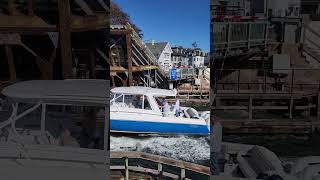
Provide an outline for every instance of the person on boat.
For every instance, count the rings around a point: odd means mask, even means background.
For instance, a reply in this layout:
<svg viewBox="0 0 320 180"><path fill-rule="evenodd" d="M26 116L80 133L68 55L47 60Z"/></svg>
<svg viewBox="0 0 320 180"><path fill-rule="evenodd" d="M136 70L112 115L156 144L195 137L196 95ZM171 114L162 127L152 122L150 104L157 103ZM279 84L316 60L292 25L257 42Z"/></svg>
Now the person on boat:
<svg viewBox="0 0 320 180"><path fill-rule="evenodd" d="M180 102L181 101L177 100L174 106L175 116L178 117L180 116L181 109L180 108Z"/></svg>
<svg viewBox="0 0 320 180"><path fill-rule="evenodd" d="M213 118L213 124L211 138L211 173L218 176L222 170L219 165L223 159L223 154L221 150L222 136L222 126L220 120L220 119L215 116Z"/></svg>
<svg viewBox="0 0 320 180"><path fill-rule="evenodd" d="M53 137L51 144L61 145L74 146L78 147L79 145L76 139L77 137L74 135L78 133L78 129L75 125L72 119L72 117L69 113L54 112L48 113L48 117L46 123L47 128L49 132Z"/></svg>
<svg viewBox="0 0 320 180"><path fill-rule="evenodd" d="M167 100L164 100L163 105L163 115L165 116L169 116L170 108L170 106Z"/></svg>

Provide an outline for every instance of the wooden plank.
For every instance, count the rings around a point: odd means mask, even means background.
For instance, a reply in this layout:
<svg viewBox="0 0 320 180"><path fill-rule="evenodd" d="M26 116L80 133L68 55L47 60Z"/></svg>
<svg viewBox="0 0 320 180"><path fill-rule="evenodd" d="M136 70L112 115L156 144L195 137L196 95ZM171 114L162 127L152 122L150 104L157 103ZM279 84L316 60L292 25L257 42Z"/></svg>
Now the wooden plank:
<svg viewBox="0 0 320 180"><path fill-rule="evenodd" d="M63 78L68 79L68 78L72 78L72 67L73 69L72 61L71 40L71 34L70 25L71 19L70 4L69 0L60 0L58 1L59 15L59 24L60 46L61 58L63 74Z"/></svg>
<svg viewBox="0 0 320 180"><path fill-rule="evenodd" d="M17 76L16 75L16 70L15 66L14 61L12 50L10 45L5 45L5 50L7 58L9 69L10 76L10 80L16 80Z"/></svg>
<svg viewBox="0 0 320 180"><path fill-rule="evenodd" d="M133 81L132 70L132 55L131 36L132 35L128 34L126 36L127 57L128 69L128 85L131 86Z"/></svg>

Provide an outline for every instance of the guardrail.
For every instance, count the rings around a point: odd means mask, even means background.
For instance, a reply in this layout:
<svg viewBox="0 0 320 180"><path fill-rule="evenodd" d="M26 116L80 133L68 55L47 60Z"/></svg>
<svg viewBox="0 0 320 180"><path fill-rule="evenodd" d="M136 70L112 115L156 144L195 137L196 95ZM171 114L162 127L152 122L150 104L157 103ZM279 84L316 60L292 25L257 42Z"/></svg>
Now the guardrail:
<svg viewBox="0 0 320 180"><path fill-rule="evenodd" d="M244 93L266 94L275 93L279 94L312 93L317 93L320 89L320 69L272 69L274 70L266 69L226 69L220 70L214 70L214 83L213 87L216 94L233 93L239 94Z"/></svg>
<svg viewBox="0 0 320 180"><path fill-rule="evenodd" d="M165 178L182 179L195 179L191 176L203 177L201 179L210 179L210 168L205 166L173 159L156 155L140 152L111 152L111 156L110 167L111 171L124 171L124 175L126 180L130 179L130 172L136 172L144 174L149 174L153 176Z"/></svg>
<svg viewBox="0 0 320 180"><path fill-rule="evenodd" d="M169 72L169 76L172 80L171 74L173 70L177 71L176 72L175 74L176 76L175 80L177 80L190 79L195 77L195 69L193 68L174 68L174 69L170 69Z"/></svg>
<svg viewBox="0 0 320 180"><path fill-rule="evenodd" d="M213 45L215 51L220 50L229 50L235 48L245 48L249 49L253 47L266 45L268 38L268 34L269 30L267 21L261 21L257 22L213 22L212 25Z"/></svg>

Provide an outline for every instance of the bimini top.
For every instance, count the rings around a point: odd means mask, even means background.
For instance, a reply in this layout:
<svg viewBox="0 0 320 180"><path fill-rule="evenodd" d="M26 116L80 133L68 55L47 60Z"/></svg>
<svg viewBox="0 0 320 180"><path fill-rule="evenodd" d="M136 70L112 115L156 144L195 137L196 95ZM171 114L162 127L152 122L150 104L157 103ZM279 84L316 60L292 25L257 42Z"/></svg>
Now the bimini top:
<svg viewBox="0 0 320 180"><path fill-rule="evenodd" d="M128 94L143 95L160 96L176 96L177 92L174 88L174 90L161 89L146 87L137 86L133 86L131 87L118 87L111 89L112 94L113 93Z"/></svg>
<svg viewBox="0 0 320 180"><path fill-rule="evenodd" d="M9 86L3 89L2 94L12 99L16 102L31 103L55 103L59 104L84 105L98 105L96 106L106 105L108 101L108 95L107 91L109 84L107 80L93 80L71 79L69 80L36 80L19 82Z"/></svg>

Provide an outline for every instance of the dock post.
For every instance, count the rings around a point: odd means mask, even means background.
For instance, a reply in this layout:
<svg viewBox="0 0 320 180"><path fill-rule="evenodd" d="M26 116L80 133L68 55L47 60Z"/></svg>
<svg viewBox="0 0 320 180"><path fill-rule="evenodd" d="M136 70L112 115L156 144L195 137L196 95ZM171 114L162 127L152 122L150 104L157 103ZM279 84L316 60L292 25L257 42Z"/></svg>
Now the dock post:
<svg viewBox="0 0 320 180"><path fill-rule="evenodd" d="M162 178L163 172L162 168L162 164L160 163L158 163L159 179L161 180Z"/></svg>
<svg viewBox="0 0 320 180"><path fill-rule="evenodd" d="M73 68L72 59L71 38L71 26L70 28L71 20L71 15L70 4L69 0L64 0L66 1L58 1L59 17L59 31L60 51L63 76L63 78L67 79L73 77L72 68Z"/></svg>
<svg viewBox="0 0 320 180"><path fill-rule="evenodd" d="M320 120L320 92L318 92L318 96L317 109L317 120Z"/></svg>
<svg viewBox="0 0 320 180"><path fill-rule="evenodd" d="M289 110L289 118L292 119L293 119L293 114L292 116L293 110L293 108L294 100L292 96L290 97Z"/></svg>
<svg viewBox="0 0 320 180"><path fill-rule="evenodd" d="M125 180L129 180L129 166L128 168L129 165L128 160L129 162L128 157L125 157Z"/></svg>
<svg viewBox="0 0 320 180"><path fill-rule="evenodd" d="M252 108L253 100L252 96L250 96L249 99L248 112L249 116L249 120L252 120L253 114L252 116L253 110L253 106Z"/></svg>
<svg viewBox="0 0 320 180"><path fill-rule="evenodd" d="M181 178L179 179L184 180L185 178L185 169L183 167L181 170Z"/></svg>

